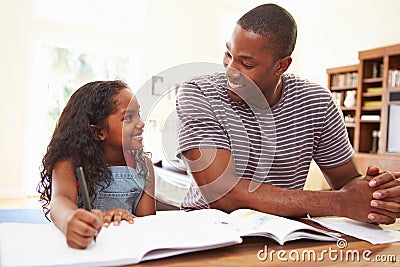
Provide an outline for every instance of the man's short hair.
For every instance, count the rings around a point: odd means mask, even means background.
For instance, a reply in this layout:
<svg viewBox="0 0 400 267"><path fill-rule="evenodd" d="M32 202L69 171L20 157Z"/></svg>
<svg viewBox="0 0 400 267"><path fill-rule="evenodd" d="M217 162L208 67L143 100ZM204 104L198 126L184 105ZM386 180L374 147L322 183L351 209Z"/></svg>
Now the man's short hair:
<svg viewBox="0 0 400 267"><path fill-rule="evenodd" d="M265 4L256 7L245 14L238 20L237 24L243 29L247 31L251 31L264 37L268 40L268 47L273 50L275 60L283 58L292 54L295 46L297 35L297 26L295 20L287 10L275 4Z"/></svg>

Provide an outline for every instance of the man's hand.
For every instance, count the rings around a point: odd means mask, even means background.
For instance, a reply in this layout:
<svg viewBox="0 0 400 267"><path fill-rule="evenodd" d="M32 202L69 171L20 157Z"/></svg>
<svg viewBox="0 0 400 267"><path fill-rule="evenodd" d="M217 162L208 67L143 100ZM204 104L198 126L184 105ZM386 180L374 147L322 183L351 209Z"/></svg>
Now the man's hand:
<svg viewBox="0 0 400 267"><path fill-rule="evenodd" d="M369 186L369 181L366 179L354 179L343 188L344 198L342 199L338 199L342 204L343 216L360 221L367 222L377 222L372 219L368 216L372 213L377 213L379 210L371 206L370 204L373 199L372 195L375 190ZM382 211L379 223L392 223L394 214L388 212Z"/></svg>
<svg viewBox="0 0 400 267"><path fill-rule="evenodd" d="M366 172L366 176L363 178L369 181L373 179L376 176L380 174L381 174L379 168L375 166L371 166L373 167L368 167Z"/></svg>
<svg viewBox="0 0 400 267"><path fill-rule="evenodd" d="M380 221L383 219L382 213L387 214L386 212L389 212L393 214L392 221L388 223L394 223L396 218L400 218L400 172L393 172L385 171L380 173L378 167L372 167L367 170L367 174L365 179L369 181L369 186L374 189L372 196L373 198L370 203L371 207L377 208L377 212L370 213L368 216L369 220L379 223L384 223Z"/></svg>

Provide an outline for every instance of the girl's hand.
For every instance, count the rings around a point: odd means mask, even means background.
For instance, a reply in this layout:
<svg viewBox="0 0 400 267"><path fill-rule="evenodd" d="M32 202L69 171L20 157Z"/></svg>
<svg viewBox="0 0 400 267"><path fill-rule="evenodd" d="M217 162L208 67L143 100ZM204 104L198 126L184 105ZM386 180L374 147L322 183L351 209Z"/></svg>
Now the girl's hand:
<svg viewBox="0 0 400 267"><path fill-rule="evenodd" d="M103 213L103 226L108 227L112 221L113 223L114 221L114 225L119 225L121 221L122 220L126 220L129 224L133 224L134 222L134 218L135 216L128 211L124 209L119 208L116 208L108 210L104 212Z"/></svg>
<svg viewBox="0 0 400 267"><path fill-rule="evenodd" d="M87 211L83 209L76 209L67 220L64 227L64 232L66 237L67 243L71 248L84 249L91 244L96 237L100 231L102 226L102 211L98 210Z"/></svg>

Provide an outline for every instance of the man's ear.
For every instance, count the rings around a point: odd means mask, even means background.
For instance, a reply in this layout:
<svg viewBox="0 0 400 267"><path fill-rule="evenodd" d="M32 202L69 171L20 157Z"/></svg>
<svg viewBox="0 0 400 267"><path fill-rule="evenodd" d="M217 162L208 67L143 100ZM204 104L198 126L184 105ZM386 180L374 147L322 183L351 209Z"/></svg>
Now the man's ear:
<svg viewBox="0 0 400 267"><path fill-rule="evenodd" d="M278 60L276 63L276 70L275 75L280 77L289 67L291 65L292 59L290 56L288 56Z"/></svg>
<svg viewBox="0 0 400 267"><path fill-rule="evenodd" d="M100 126L94 125L90 125L90 127L93 133L94 138L99 141L104 141L106 139L106 135L104 131Z"/></svg>

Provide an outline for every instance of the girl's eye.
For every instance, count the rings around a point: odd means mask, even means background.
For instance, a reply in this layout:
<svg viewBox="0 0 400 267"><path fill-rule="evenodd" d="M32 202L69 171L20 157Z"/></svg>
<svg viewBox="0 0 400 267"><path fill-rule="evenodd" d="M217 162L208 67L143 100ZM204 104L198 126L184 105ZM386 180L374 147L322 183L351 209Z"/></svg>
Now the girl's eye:
<svg viewBox="0 0 400 267"><path fill-rule="evenodd" d="M132 120L133 119L133 115L131 114L129 114L125 116L124 119L125 120Z"/></svg>
<svg viewBox="0 0 400 267"><path fill-rule="evenodd" d="M231 56L229 52L227 51L226 50L225 55L226 57L231 58Z"/></svg>

